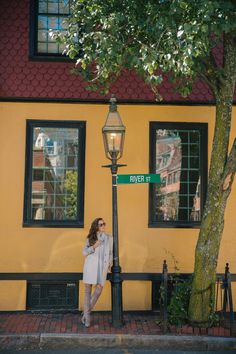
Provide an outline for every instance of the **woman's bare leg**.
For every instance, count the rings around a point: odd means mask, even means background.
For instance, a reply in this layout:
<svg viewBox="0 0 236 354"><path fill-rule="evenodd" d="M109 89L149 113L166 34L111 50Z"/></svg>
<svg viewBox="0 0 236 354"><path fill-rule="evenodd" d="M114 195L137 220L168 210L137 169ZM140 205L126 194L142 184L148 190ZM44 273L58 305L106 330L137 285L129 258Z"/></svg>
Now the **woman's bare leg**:
<svg viewBox="0 0 236 354"><path fill-rule="evenodd" d="M101 294L103 289L103 286L101 284L97 284L95 289L92 295L90 305L90 310L92 310Z"/></svg>

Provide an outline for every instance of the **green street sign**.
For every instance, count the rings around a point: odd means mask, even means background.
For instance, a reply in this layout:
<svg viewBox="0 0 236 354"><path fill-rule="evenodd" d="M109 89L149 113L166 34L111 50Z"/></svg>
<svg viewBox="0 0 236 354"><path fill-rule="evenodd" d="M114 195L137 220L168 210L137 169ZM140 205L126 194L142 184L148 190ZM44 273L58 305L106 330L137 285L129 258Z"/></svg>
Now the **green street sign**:
<svg viewBox="0 0 236 354"><path fill-rule="evenodd" d="M161 183L160 174L125 174L123 175L117 175L117 184L131 184L150 183Z"/></svg>

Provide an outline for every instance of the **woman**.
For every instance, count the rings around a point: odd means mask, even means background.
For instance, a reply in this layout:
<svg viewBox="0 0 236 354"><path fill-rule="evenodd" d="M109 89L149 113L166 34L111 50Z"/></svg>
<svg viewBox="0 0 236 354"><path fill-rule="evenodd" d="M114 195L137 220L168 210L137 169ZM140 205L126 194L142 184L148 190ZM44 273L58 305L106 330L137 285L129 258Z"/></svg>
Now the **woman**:
<svg viewBox="0 0 236 354"><path fill-rule="evenodd" d="M90 313L97 301L102 292L106 280L108 269L112 265L113 255L113 238L109 235L105 233L105 221L101 218L97 218L92 222L89 233L87 237L85 246L83 250L83 255L86 257L85 260L83 272L83 281L85 284L84 311L83 310L81 322L87 327L91 326L90 325ZM92 289L92 285L96 285L95 290L91 296Z"/></svg>

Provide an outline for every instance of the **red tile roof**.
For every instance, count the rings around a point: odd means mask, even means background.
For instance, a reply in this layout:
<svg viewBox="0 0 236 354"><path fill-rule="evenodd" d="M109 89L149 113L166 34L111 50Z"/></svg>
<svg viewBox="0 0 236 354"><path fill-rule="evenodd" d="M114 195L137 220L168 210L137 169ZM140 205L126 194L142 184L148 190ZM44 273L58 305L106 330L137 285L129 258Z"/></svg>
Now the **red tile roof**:
<svg viewBox="0 0 236 354"><path fill-rule="evenodd" d="M3 0L1 4L0 31L0 97L31 98L64 99L93 100L100 100L106 98L98 93L86 90L86 83L81 77L70 73L70 69L75 65L70 62L34 61L29 59L29 12L30 14L29 0ZM112 86L110 92L115 94L118 100L154 101L155 97L151 90L135 72L126 72L124 71L116 82ZM209 89L206 84L200 81L196 82L192 93L185 99L178 94L173 92L171 84L166 79L159 88L165 102L177 101L194 102L204 101L209 102L214 101ZM217 53L218 61L222 57L219 50Z"/></svg>

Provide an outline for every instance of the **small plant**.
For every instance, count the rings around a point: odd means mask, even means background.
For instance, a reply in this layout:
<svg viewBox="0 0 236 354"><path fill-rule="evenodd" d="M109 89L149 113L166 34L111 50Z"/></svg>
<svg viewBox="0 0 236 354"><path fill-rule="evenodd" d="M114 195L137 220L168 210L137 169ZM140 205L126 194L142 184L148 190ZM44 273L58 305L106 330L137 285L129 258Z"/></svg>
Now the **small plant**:
<svg viewBox="0 0 236 354"><path fill-rule="evenodd" d="M209 316L209 327L215 326L219 325L220 319L218 314L214 311L215 303L213 296L214 295L212 294L216 295L212 291L210 303L210 308L211 308Z"/></svg>
<svg viewBox="0 0 236 354"><path fill-rule="evenodd" d="M209 325L210 327L214 326L218 326L220 323L220 319L219 315L215 312L211 312L209 318Z"/></svg>
<svg viewBox="0 0 236 354"><path fill-rule="evenodd" d="M190 297L191 289L192 277L185 279L181 278L179 275L175 275L172 280L173 284L173 289L171 295L170 302L167 309L168 311L168 319L170 324L178 325L179 326L184 324L187 323L188 319L188 309Z"/></svg>
<svg viewBox="0 0 236 354"><path fill-rule="evenodd" d="M183 279L181 276L178 262L173 254L169 251L165 250L166 254L171 256L174 267L174 273L168 275L168 289L169 299L167 308L168 316L168 320L169 324L173 324L179 326L180 326L188 322L188 309L191 291L192 276L188 277L187 279ZM162 283L160 291L161 297L161 301L163 304L164 294L164 286Z"/></svg>

